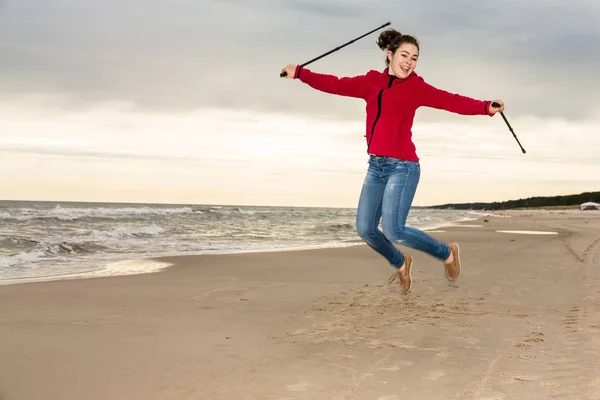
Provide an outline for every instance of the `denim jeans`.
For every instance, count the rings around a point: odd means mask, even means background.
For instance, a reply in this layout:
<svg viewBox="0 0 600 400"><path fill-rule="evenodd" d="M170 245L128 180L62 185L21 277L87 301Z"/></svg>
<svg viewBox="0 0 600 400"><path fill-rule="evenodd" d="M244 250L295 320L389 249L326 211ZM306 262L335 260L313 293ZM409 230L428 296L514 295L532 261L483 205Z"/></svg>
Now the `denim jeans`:
<svg viewBox="0 0 600 400"><path fill-rule="evenodd" d="M369 166L363 185L358 206L356 221L358 235L372 248L388 260L393 267L398 268L404 264L404 255L392 244L395 242L424 252L442 261L448 258L450 254L450 249L448 245L417 229L405 226L407 217L420 179L420 163L385 157L378 157L370 155ZM381 218L383 232L379 228L379 222Z"/></svg>

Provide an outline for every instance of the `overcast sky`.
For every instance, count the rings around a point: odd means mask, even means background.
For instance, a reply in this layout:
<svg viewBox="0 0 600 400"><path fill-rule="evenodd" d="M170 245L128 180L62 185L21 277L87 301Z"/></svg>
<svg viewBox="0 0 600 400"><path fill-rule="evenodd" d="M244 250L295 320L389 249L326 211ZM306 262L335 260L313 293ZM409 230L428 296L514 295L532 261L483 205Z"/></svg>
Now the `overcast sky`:
<svg viewBox="0 0 600 400"><path fill-rule="evenodd" d="M501 117L463 117L438 110L419 109L413 133L424 171L415 203L421 205L466 201L489 201L600 190L600 77L600 3L589 0L507 0L357 1L129 0L125 2L89 0L0 0L0 199L355 206L366 168L363 101L319 93L300 82L278 78L283 65L302 63L391 20L393 28L416 36L422 44L417 73L438 88L481 99L504 99L506 115L528 153L523 155ZM379 31L307 67L315 71L350 76L385 67L383 54L375 44Z"/></svg>

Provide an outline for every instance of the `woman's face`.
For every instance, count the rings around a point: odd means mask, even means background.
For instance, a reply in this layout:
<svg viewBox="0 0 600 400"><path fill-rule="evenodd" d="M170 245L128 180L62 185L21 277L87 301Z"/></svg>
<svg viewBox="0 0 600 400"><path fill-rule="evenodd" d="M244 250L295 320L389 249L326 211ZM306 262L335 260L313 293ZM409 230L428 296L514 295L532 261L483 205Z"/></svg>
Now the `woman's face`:
<svg viewBox="0 0 600 400"><path fill-rule="evenodd" d="M402 79L408 77L416 67L418 59L418 49L415 45L408 43L402 43L397 49L395 53L388 52L388 59L390 62L390 72L398 78Z"/></svg>

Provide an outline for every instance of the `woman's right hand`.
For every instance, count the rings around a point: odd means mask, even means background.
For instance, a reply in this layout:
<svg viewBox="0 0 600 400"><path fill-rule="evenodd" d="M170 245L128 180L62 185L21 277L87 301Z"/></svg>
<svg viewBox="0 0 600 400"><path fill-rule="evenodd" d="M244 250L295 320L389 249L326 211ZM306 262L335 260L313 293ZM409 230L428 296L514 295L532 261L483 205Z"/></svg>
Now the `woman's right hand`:
<svg viewBox="0 0 600 400"><path fill-rule="evenodd" d="M288 65L281 70L281 72L285 72L287 74L283 77L290 79L293 79L296 69L296 65L291 64L289 65Z"/></svg>

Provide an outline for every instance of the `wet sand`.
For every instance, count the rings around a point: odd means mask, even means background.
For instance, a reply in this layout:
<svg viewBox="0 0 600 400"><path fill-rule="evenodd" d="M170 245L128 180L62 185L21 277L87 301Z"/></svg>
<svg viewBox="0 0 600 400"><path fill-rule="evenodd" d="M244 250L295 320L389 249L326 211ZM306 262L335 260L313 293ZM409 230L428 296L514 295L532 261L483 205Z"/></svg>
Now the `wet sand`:
<svg viewBox="0 0 600 400"><path fill-rule="evenodd" d="M442 264L424 254L400 247L414 255L413 288L408 295L400 295L398 285L386 285L393 269L367 246L305 251L163 258L175 266L154 274L19 284L0 287L0 400L74 399L272 399L276 400L519 399L600 399L600 212L557 211L512 211L437 230L431 234L445 241L459 241L464 269L458 281L451 283L444 278Z"/></svg>

